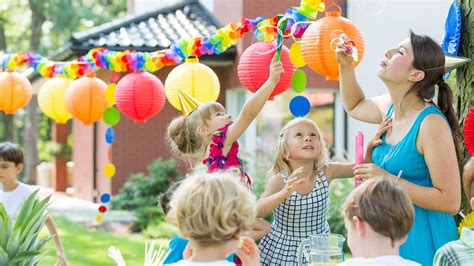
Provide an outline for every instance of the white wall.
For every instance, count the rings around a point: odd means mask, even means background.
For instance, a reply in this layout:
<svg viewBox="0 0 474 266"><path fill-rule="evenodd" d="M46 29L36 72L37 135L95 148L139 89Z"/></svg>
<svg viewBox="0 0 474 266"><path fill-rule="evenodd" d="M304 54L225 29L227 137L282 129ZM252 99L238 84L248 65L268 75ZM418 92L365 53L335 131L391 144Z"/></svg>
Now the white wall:
<svg viewBox="0 0 474 266"><path fill-rule="evenodd" d="M440 43L444 35L444 25L452 0L370 0L349 0L347 10L348 18L357 26L364 36L365 42L365 51L363 60L357 68L356 73L359 82L364 90L366 96L376 96L387 92L384 84L380 81L376 75L379 63L383 57L386 50L393 47L397 47L399 42L408 36L410 28L416 33L428 35ZM355 136L357 131L364 132L366 142L370 139L377 127L349 118L348 127L348 148L349 154L353 159L355 143ZM362 8L365 3L369 5L373 2L386 3L385 7L379 15L374 15L375 11L367 11Z"/></svg>

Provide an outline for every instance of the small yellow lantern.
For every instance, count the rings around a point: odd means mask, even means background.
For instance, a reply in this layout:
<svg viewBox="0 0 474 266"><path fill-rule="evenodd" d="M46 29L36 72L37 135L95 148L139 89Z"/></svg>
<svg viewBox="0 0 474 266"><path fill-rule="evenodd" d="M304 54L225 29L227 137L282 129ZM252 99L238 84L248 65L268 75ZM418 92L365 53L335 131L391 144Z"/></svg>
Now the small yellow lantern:
<svg viewBox="0 0 474 266"><path fill-rule="evenodd" d="M179 89L181 91L202 103L216 101L220 92L220 84L217 76L212 69L205 65L198 62L198 58L187 58L186 62L174 68L169 74L165 82L165 93L168 100L171 105L178 110L182 111L178 93Z"/></svg>
<svg viewBox="0 0 474 266"><path fill-rule="evenodd" d="M41 111L48 117L54 120L59 124L63 124L67 122L72 116L68 110L66 106L65 98L66 92L70 85L72 81L64 76L56 76L43 84L38 93L38 104Z"/></svg>

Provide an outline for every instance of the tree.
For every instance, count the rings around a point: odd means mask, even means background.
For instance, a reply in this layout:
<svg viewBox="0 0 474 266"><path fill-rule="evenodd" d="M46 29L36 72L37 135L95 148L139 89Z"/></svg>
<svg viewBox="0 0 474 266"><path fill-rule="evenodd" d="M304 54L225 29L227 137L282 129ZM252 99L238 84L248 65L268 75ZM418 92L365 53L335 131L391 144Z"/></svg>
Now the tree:
<svg viewBox="0 0 474 266"><path fill-rule="evenodd" d="M455 109L457 113L461 129L464 125L464 121L469 110L473 103L474 81L474 72L473 61L461 68L457 72L457 93L455 99ZM462 30L460 50L459 51L460 55L465 57L470 58L474 61L474 48L472 44L474 43L474 1L466 0L461 0L463 24ZM469 155L466 149L463 141L462 140L460 149L461 153L460 166L464 165L469 157ZM463 197L463 206L467 205L467 201L464 201L465 197Z"/></svg>

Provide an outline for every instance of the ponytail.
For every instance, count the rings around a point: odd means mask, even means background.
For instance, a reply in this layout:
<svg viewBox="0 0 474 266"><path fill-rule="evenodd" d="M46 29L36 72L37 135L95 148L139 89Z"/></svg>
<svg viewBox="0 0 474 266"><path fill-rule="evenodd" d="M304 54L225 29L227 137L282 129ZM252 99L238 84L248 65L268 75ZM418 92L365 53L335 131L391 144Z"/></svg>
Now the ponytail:
<svg viewBox="0 0 474 266"><path fill-rule="evenodd" d="M442 79L437 82L438 88L438 106L443 113L447 119L450 126L453 134L453 138L455 146L458 159L460 155L458 147L459 141L459 124L452 104L453 102L453 94L451 89L449 85Z"/></svg>

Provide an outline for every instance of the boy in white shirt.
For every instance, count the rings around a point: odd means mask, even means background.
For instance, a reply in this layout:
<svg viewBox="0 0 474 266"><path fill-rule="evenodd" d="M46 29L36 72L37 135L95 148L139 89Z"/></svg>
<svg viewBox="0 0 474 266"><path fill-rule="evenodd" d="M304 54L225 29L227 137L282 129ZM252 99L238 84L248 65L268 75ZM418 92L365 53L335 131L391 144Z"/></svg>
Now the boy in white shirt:
<svg viewBox="0 0 474 266"><path fill-rule="evenodd" d="M4 142L0 144L0 203L3 204L13 223L15 222L26 199L34 192L32 187L18 181L17 179L18 175L22 172L24 167L23 158L23 152L17 143ZM51 217L49 215L45 223L55 242L58 259L58 261L56 265L63 266L67 265L65 254L54 223Z"/></svg>
<svg viewBox="0 0 474 266"><path fill-rule="evenodd" d="M382 178L377 178L365 181L349 195L342 208L346 228L348 232L347 237L348 244L354 258L344 262L338 265L345 266L380 265L415 266L421 264L408 260L406 260L399 256L399 247L405 240L413 224L414 216L414 210L411 201L406 193L395 182Z"/></svg>
<svg viewBox="0 0 474 266"><path fill-rule="evenodd" d="M251 229L256 219L256 198L245 186L240 183L239 178L229 173L222 172L214 173L205 173L201 172L187 177L174 194L170 204L171 208L167 216L168 220L179 228L179 235L189 241L182 261L168 265L181 266L196 266L201 265L230 266L235 264L225 259L235 252L242 262L242 266L254 266L259 265L260 256L258 248L252 239L241 235Z"/></svg>

